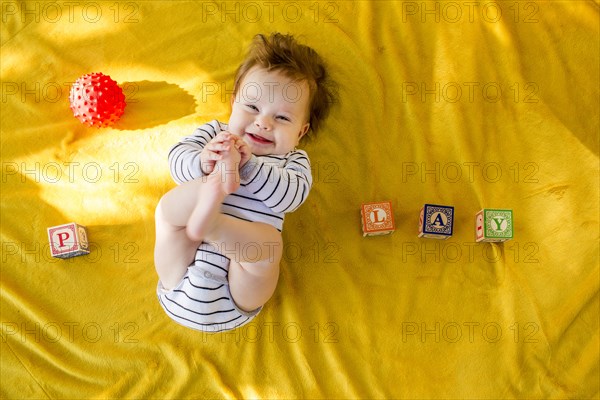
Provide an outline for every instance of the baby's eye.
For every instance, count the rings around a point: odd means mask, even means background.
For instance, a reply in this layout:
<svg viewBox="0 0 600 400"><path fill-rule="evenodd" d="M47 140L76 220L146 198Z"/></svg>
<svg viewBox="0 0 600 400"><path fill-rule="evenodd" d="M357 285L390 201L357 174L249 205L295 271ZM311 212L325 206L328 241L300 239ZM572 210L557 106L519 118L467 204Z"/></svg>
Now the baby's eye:
<svg viewBox="0 0 600 400"><path fill-rule="evenodd" d="M282 115L280 115L275 118L280 119L284 121L289 122L291 121L290 118L287 117Z"/></svg>
<svg viewBox="0 0 600 400"><path fill-rule="evenodd" d="M246 104L246 107L251 110L254 111L258 111L258 109L255 105L251 104Z"/></svg>

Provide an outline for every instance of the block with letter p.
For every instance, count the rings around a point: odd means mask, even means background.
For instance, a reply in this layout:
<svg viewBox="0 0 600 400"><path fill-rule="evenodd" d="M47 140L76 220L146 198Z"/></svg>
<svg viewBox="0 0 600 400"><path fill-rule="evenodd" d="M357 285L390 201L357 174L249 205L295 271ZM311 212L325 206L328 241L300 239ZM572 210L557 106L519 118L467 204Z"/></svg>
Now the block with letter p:
<svg viewBox="0 0 600 400"><path fill-rule="evenodd" d="M391 202L385 201L386 202L363 203L361 207L361 215L363 236L371 236L389 234L393 233L395 229L395 226Z"/></svg>
<svg viewBox="0 0 600 400"><path fill-rule="evenodd" d="M86 229L84 226L72 223L61 225L48 228L48 233L51 255L58 258L68 258L91 253L90 252Z"/></svg>
<svg viewBox="0 0 600 400"><path fill-rule="evenodd" d="M454 211L454 207L441 205L425 204L421 210L419 222L419 232L418 237L441 239L446 239L453 235Z"/></svg>
<svg viewBox="0 0 600 400"><path fill-rule="evenodd" d="M476 242L503 242L513 238L513 217L512 210L508 209L483 209L476 214L476 230L475 234L476 238Z"/></svg>

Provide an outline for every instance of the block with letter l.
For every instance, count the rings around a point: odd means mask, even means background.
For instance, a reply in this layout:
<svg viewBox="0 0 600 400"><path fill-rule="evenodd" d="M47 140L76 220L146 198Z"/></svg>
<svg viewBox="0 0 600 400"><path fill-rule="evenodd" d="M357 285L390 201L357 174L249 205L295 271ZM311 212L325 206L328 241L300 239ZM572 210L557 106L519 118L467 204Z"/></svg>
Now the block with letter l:
<svg viewBox="0 0 600 400"><path fill-rule="evenodd" d="M363 203L361 207L361 215L363 236L370 236L390 234L394 232L395 228L395 224L391 202L386 201L384 202Z"/></svg>

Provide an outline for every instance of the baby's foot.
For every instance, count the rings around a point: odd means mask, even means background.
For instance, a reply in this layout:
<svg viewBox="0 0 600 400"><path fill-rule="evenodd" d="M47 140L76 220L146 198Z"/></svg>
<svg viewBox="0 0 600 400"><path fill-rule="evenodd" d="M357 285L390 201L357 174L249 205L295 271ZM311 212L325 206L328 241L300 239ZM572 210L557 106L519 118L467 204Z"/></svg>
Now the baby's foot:
<svg viewBox="0 0 600 400"><path fill-rule="evenodd" d="M224 158L216 162L214 170L209 177L214 179L217 178L221 189L226 196L234 192L240 187L239 167L241 159L241 154L237 149L233 140L232 139L230 146L230 150L221 153Z"/></svg>
<svg viewBox="0 0 600 400"><path fill-rule="evenodd" d="M220 208L223 201L227 195L236 191L240 187L239 166L241 155L232 142L229 150L221 153L224 157L220 160L216 162L213 172L203 179L202 183L199 187L198 201L188 220L186 229L188 237L194 240L205 240L214 227L216 219L220 212Z"/></svg>

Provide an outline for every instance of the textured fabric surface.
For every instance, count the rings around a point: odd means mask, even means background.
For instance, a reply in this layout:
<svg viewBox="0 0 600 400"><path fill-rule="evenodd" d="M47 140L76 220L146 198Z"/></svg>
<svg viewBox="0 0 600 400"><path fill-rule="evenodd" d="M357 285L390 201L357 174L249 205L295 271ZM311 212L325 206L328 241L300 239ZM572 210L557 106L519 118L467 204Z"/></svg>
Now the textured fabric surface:
<svg viewBox="0 0 600 400"><path fill-rule="evenodd" d="M181 1L3 2L1 35L2 131L1 397L6 399L89 398L599 398L598 134L599 128L599 9L596 1L438 2L365 1L283 2L197 2ZM319 135L301 145L312 160L314 186L306 204L286 218L283 232L286 245L279 283L273 298L252 322L235 332L208 335L177 325L162 312L156 298L157 277L153 267L154 209L161 195L175 185L168 174L167 149L209 119L227 120L235 70L254 34L287 31L317 50L327 60L340 97ZM98 71L109 75L123 87L128 105L122 118L112 128L94 129L81 124L69 110L68 89L80 75ZM88 228L91 254L65 260L50 258L46 228L74 221ZM484 207L513 209L515 239L502 244L474 243L475 213ZM454 235L446 241L417 238L419 212L424 203L455 206ZM391 236L362 238L360 203L390 200L397 228Z"/></svg>

